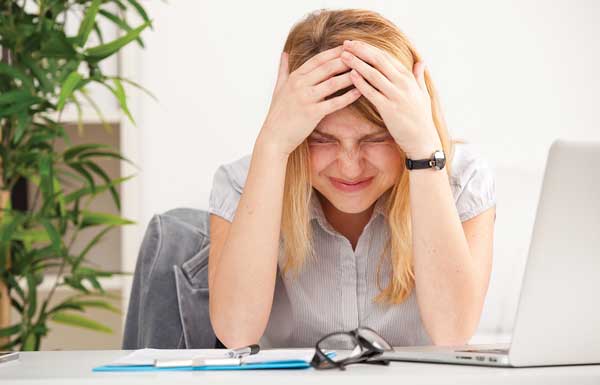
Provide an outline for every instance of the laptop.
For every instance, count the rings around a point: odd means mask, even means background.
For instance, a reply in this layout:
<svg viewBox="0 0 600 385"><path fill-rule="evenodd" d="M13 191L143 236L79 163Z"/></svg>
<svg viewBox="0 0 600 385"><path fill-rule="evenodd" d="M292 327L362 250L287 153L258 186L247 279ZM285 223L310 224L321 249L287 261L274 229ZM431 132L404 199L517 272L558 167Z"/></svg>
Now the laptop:
<svg viewBox="0 0 600 385"><path fill-rule="evenodd" d="M550 147L539 201L510 344L488 345L399 347L381 357L392 360L511 367L600 364L600 142L577 142L557 140Z"/></svg>

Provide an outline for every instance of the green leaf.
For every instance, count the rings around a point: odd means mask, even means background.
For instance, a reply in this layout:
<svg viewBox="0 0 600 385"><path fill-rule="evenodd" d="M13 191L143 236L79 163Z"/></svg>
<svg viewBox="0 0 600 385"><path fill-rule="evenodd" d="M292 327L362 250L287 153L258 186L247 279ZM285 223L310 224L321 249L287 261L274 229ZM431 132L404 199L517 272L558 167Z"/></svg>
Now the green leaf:
<svg viewBox="0 0 600 385"><path fill-rule="evenodd" d="M131 114L127 105L127 101L124 88L123 88L122 84L119 79L113 77L113 80L115 87L114 89L110 88L117 99L121 108L125 113L133 124L136 124Z"/></svg>
<svg viewBox="0 0 600 385"><path fill-rule="evenodd" d="M23 56L22 59L23 64L29 68L32 73L38 81L41 87L44 92L48 93L55 92L52 84L47 77L48 72L46 72L41 68L40 68L36 62L27 56Z"/></svg>
<svg viewBox="0 0 600 385"><path fill-rule="evenodd" d="M123 30L127 32L131 31L132 29L127 22L116 15L112 13L105 10L100 10L99 13L107 19L109 20L119 27ZM141 38L138 37L136 40L141 47L144 47L144 44Z"/></svg>
<svg viewBox="0 0 600 385"><path fill-rule="evenodd" d="M63 109L67 99L70 97L77 86L82 79L82 76L76 71L71 72L65 81L62 87L61 91L57 105L57 110L60 111Z"/></svg>
<svg viewBox="0 0 600 385"><path fill-rule="evenodd" d="M133 224L136 222L121 217L117 215L106 213L99 212L83 211L82 214L82 228L91 226L102 225L120 226L121 225Z"/></svg>
<svg viewBox="0 0 600 385"><path fill-rule="evenodd" d="M18 124L12 142L14 145L18 145L23 137L27 129L30 125L32 121L32 116L26 112L22 112L18 116Z"/></svg>
<svg viewBox="0 0 600 385"><path fill-rule="evenodd" d="M78 269L79 265L84 259L87 254L91 249L94 245L95 245L113 228L112 226L108 226L96 235L86 246L81 252L74 262L73 265L73 269Z"/></svg>
<svg viewBox="0 0 600 385"><path fill-rule="evenodd" d="M79 290L85 293L89 293L89 291L86 287L81 284L81 277L71 277L68 276L64 277L64 283L75 289Z"/></svg>
<svg viewBox="0 0 600 385"><path fill-rule="evenodd" d="M15 67L14 67L0 61L0 75L6 75L13 79L19 79L26 88L33 90L34 88L33 84L29 76L19 70Z"/></svg>
<svg viewBox="0 0 600 385"><path fill-rule="evenodd" d="M16 324L14 325L9 327L1 328L0 331L0 337L6 337L19 333L21 329L21 324Z"/></svg>
<svg viewBox="0 0 600 385"><path fill-rule="evenodd" d="M32 319L37 309L37 282L34 275L30 273L26 274L27 287L28 285L27 298L27 315L30 320Z"/></svg>
<svg viewBox="0 0 600 385"><path fill-rule="evenodd" d="M112 128L110 125L106 120L101 110L93 98L88 95L85 89L81 89L80 92L92 107L93 108L100 119L104 128L107 133L112 134Z"/></svg>
<svg viewBox="0 0 600 385"><path fill-rule="evenodd" d="M62 240L60 235L56 229L52 224L47 218L39 218L46 231L52 243L53 250L58 254L62 254Z"/></svg>
<svg viewBox="0 0 600 385"><path fill-rule="evenodd" d="M65 201L67 204L86 195L93 194L93 191L88 187L84 187L69 194L65 197ZM120 184L134 177L133 175L127 177L119 178L112 180L109 185L97 185L96 188L95 194L97 194L107 190L111 186L115 186Z"/></svg>
<svg viewBox="0 0 600 385"><path fill-rule="evenodd" d="M73 47L73 42L66 37L64 31L52 30L45 33L47 34L42 41L41 48L41 55L51 58L79 59L77 53Z"/></svg>
<svg viewBox="0 0 600 385"><path fill-rule="evenodd" d="M127 2L133 6L144 21L148 23L151 27L152 28L150 19L149 18L146 12L142 6L135 0L126 0Z"/></svg>
<svg viewBox="0 0 600 385"><path fill-rule="evenodd" d="M121 207L119 195L115 187L110 184L111 180L104 170L93 162L84 162L90 170L95 173L106 182L106 184L109 188L111 195L116 206L120 211Z"/></svg>
<svg viewBox="0 0 600 385"><path fill-rule="evenodd" d="M40 185L41 191L42 191L45 203L50 202L54 196L55 191L54 190L53 177L54 179L53 170L53 162L51 154L43 154L38 160L39 173L41 178ZM46 205L44 205L45 210Z"/></svg>
<svg viewBox="0 0 600 385"><path fill-rule="evenodd" d="M114 152L113 152L91 151L93 152L88 152L80 156L80 159L86 159L90 157L109 157L119 159L129 163L132 164L132 162L131 161L120 154L115 152Z"/></svg>
<svg viewBox="0 0 600 385"><path fill-rule="evenodd" d="M111 304L106 301L98 300L85 300L83 301L79 301L73 302L77 305L81 306L85 308L91 307L92 308L97 308L106 310L116 314L121 314L121 310L115 306Z"/></svg>
<svg viewBox="0 0 600 385"><path fill-rule="evenodd" d="M46 242L50 240L50 238L47 231L39 229L28 229L24 230L15 232L13 239L22 241L28 243L42 242Z"/></svg>
<svg viewBox="0 0 600 385"><path fill-rule="evenodd" d="M71 326L75 326L101 332L108 333L113 333L112 329L107 326L89 318L76 314L69 313L65 312L59 312L52 315L52 320L55 322Z"/></svg>
<svg viewBox="0 0 600 385"><path fill-rule="evenodd" d="M104 44L104 39L102 31L99 27L97 22L95 22L94 25L94 30L97 36L100 43L100 44Z"/></svg>
<svg viewBox="0 0 600 385"><path fill-rule="evenodd" d="M67 162L71 160L75 157L84 152L90 150L94 150L102 148L110 148L110 146L106 144L87 143L89 144L84 144L73 146L66 150L63 154L63 159Z"/></svg>
<svg viewBox="0 0 600 385"><path fill-rule="evenodd" d="M37 101L34 100L29 100L16 104L14 104L9 107L4 108L0 109L0 118L9 116L15 114L24 114L22 113L29 114L30 112L29 107Z"/></svg>
<svg viewBox="0 0 600 385"><path fill-rule="evenodd" d="M4 104L21 103L26 102L31 100L36 101L40 99L35 97L29 92L24 90L17 89L0 94L0 105Z"/></svg>
<svg viewBox="0 0 600 385"><path fill-rule="evenodd" d="M96 189L96 185L94 180L92 176L80 163L81 162L74 162L72 163L68 163L68 166L83 176L87 181L92 193L95 193Z"/></svg>
<svg viewBox="0 0 600 385"><path fill-rule="evenodd" d="M144 87L137 83L129 79L121 77L115 77L118 79L122 82L127 83L140 90L147 94L149 96L156 101L158 101L158 98L150 91Z"/></svg>
<svg viewBox="0 0 600 385"><path fill-rule="evenodd" d="M89 48L85 51L86 59L91 62L97 62L102 60L114 54L123 47L128 44L132 41L138 38L141 32L151 24L149 22L145 22L145 23L134 29L130 31L125 35L108 43L100 45L95 47Z"/></svg>
<svg viewBox="0 0 600 385"><path fill-rule="evenodd" d="M97 13L102 2L102 0L93 0L90 6L86 10L85 15L80 25L77 37L78 45L81 47L83 47L87 41L90 34L94 26Z"/></svg>

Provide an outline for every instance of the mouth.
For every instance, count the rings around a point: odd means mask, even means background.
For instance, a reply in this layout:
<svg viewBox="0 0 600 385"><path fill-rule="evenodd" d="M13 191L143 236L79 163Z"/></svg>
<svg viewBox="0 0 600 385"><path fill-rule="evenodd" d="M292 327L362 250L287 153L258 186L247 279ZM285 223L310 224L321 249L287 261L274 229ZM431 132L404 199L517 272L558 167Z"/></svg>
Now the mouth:
<svg viewBox="0 0 600 385"><path fill-rule="evenodd" d="M362 190L370 185L374 178L375 177L370 177L365 179L354 181L347 181L340 179L329 177L330 181L335 188L341 191L346 192L354 192Z"/></svg>

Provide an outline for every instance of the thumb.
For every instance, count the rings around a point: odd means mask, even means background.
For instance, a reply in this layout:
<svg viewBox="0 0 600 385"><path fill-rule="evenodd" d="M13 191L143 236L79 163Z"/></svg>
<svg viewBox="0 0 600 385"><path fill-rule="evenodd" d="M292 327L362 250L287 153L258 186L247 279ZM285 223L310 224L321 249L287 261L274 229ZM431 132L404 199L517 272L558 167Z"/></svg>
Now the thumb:
<svg viewBox="0 0 600 385"><path fill-rule="evenodd" d="M283 85L286 82L289 75L288 68L288 55L286 52L282 52L280 59L279 69L278 71L278 75L275 87L275 92L277 92Z"/></svg>

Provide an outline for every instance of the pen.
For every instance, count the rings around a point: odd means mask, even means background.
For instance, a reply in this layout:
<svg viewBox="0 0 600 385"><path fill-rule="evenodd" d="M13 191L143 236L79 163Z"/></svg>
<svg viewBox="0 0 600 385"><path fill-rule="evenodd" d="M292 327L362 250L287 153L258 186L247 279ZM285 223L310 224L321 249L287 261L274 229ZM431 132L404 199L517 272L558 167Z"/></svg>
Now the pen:
<svg viewBox="0 0 600 385"><path fill-rule="evenodd" d="M260 350L260 348L258 344L253 344L248 346L234 349L231 349L227 355L231 358L239 358L250 355L255 354L257 354Z"/></svg>

